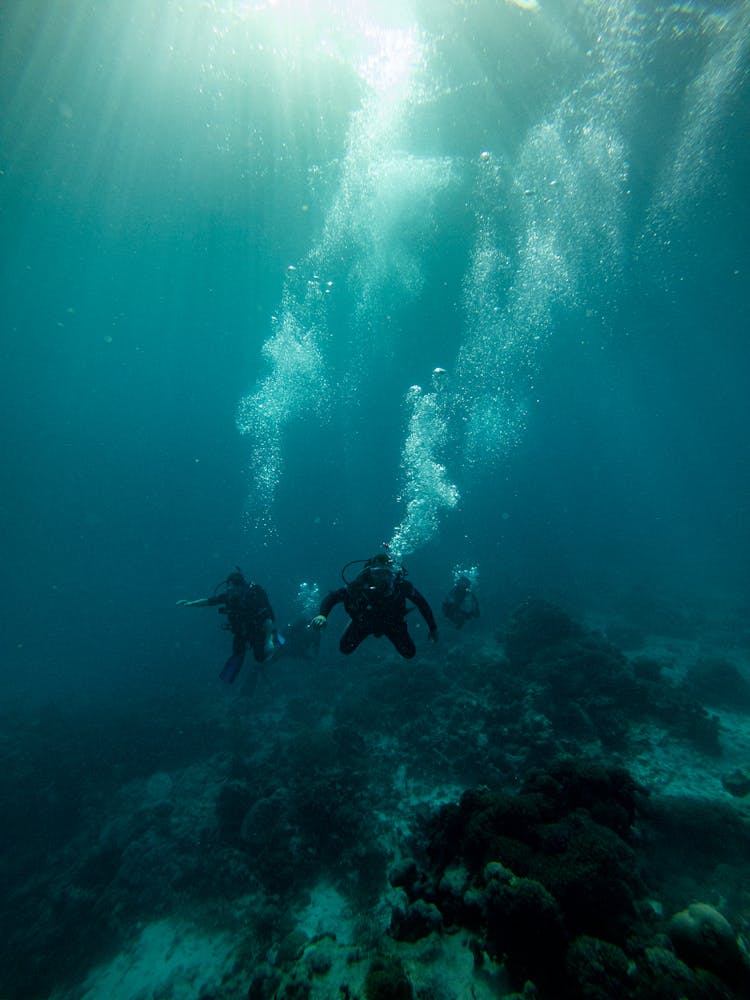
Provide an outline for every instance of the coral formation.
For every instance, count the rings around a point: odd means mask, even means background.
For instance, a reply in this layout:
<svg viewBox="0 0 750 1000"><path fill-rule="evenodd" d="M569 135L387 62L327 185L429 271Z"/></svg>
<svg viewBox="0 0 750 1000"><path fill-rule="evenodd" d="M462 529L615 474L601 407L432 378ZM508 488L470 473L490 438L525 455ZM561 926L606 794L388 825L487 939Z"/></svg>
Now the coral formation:
<svg viewBox="0 0 750 1000"><path fill-rule="evenodd" d="M716 974L724 981L738 989L750 990L750 963L747 955L738 942L736 934L724 916L713 907L705 903L691 903L686 909L674 915L668 923L668 934L678 956L693 968L705 969Z"/></svg>
<svg viewBox="0 0 750 1000"><path fill-rule="evenodd" d="M585 627L548 602L526 602L510 620L507 648L489 638L483 649L444 649L412 671L391 660L362 660L356 672L322 661L231 702L206 700L204 688L169 705L143 706L138 727L112 722L107 735L49 712L35 728L35 751L8 755L0 781L8 806L0 865L9 890L0 904L4 925L2 994L14 1000L78 997L95 961L123 962L140 947L136 927L150 940L161 926L173 923L175 956L200 939L217 966L184 973L224 1000L345 997L397 994L458 1000L469 991L482 1000L512 993L547 1000L617 996L627 1000L730 1000L744 987L743 966L729 946L722 959L688 950L678 921L663 918L702 898L709 901L744 935L748 932L746 879L750 837L742 812L744 758L736 717L709 715L696 688L680 680L696 657L641 650L632 661L601 633ZM196 738L171 740L161 752L153 733L170 722ZM6 746L25 745L23 728L6 718ZM102 771L84 767L86 739L101 752ZM157 988L174 992L178 966L169 965ZM38 781L40 791L26 817L18 804ZM713 783L711 796L694 794L708 776ZM102 983L117 974L103 966Z"/></svg>
<svg viewBox="0 0 750 1000"><path fill-rule="evenodd" d="M414 994L413 987L401 962L397 957L390 955L386 955L373 958L367 973L364 986L366 1000L413 1000Z"/></svg>

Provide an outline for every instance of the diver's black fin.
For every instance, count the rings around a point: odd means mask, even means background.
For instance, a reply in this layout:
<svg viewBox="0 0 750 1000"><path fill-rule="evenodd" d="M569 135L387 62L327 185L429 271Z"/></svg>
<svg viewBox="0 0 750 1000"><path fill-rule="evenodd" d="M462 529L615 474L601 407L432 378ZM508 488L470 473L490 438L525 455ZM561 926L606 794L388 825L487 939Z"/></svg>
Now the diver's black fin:
<svg viewBox="0 0 750 1000"><path fill-rule="evenodd" d="M228 684L233 683L242 668L245 656L245 651L233 654L226 662L221 672L220 676L221 680Z"/></svg>

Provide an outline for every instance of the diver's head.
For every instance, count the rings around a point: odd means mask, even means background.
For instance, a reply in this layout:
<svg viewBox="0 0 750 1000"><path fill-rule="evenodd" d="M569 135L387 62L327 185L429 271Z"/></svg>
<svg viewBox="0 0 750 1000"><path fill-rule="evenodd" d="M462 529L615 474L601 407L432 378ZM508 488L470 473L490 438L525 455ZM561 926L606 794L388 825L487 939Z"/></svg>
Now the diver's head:
<svg viewBox="0 0 750 1000"><path fill-rule="evenodd" d="M386 594L391 592L394 584L395 574L393 560L387 553L379 553L366 561L365 570L368 588L380 594Z"/></svg>
<svg viewBox="0 0 750 1000"><path fill-rule="evenodd" d="M463 575L456 578L455 584L457 588L464 591L468 591L471 587L471 581L467 576Z"/></svg>
<svg viewBox="0 0 750 1000"><path fill-rule="evenodd" d="M230 573L226 580L226 583L229 589L238 589L245 586L245 580L241 571L238 569Z"/></svg>
<svg viewBox="0 0 750 1000"><path fill-rule="evenodd" d="M381 552L367 560L365 565L367 569L378 569L391 568L393 565L393 561L390 555L385 552Z"/></svg>

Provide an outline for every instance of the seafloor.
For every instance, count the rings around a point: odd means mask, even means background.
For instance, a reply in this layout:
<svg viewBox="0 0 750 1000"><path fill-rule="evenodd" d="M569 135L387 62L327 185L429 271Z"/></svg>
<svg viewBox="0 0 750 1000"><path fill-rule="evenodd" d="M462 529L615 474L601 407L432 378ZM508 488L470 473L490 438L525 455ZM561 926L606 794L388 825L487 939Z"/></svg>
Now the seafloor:
<svg viewBox="0 0 750 1000"><path fill-rule="evenodd" d="M7 1000L157 1000L269 1000L415 998L423 1000L485 1000L516 995L543 998L727 998L747 995L750 976L744 941L750 927L750 632L741 608L714 618L638 600L616 619L583 623L545 601L528 600L495 629L482 620L458 632L446 626L434 650L418 634L418 659L404 663L380 639L344 660L329 635L318 658L297 659L287 651L252 684L251 670L236 687L173 685L152 695L72 708L52 703L42 711L6 710L2 728L3 874L0 996Z"/></svg>

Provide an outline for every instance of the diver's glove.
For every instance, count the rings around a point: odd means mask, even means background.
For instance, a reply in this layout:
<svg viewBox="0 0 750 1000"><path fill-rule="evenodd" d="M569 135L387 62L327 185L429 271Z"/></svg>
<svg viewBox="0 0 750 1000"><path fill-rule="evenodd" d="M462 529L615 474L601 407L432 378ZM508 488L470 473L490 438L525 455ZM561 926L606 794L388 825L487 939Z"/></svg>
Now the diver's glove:
<svg viewBox="0 0 750 1000"><path fill-rule="evenodd" d="M310 626L315 629L318 630L324 629L327 623L327 616L320 614L311 619Z"/></svg>
<svg viewBox="0 0 750 1000"><path fill-rule="evenodd" d="M428 637L431 642L436 643L438 642L438 631L437 627L436 627L429 630Z"/></svg>
<svg viewBox="0 0 750 1000"><path fill-rule="evenodd" d="M182 600L178 600L176 603L177 606L189 606L190 602L184 599Z"/></svg>
<svg viewBox="0 0 750 1000"><path fill-rule="evenodd" d="M263 660L267 660L273 656L276 650L275 637L277 633L275 629L273 620L269 618L263 622L264 641L263 656Z"/></svg>

